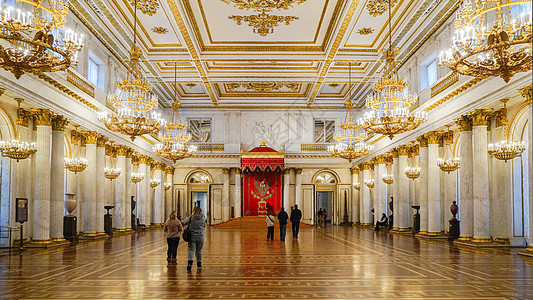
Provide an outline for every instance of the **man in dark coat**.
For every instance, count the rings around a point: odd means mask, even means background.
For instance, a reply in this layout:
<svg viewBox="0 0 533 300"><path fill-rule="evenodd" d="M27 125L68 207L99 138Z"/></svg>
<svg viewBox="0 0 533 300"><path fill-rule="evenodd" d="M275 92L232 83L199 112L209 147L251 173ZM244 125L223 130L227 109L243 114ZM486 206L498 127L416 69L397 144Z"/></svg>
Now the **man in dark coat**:
<svg viewBox="0 0 533 300"><path fill-rule="evenodd" d="M281 211L278 213L278 217L280 229L280 240L283 241L285 240L286 233L286 229L287 221L289 218L288 214L284 211L284 207L281 207Z"/></svg>
<svg viewBox="0 0 533 300"><path fill-rule="evenodd" d="M298 209L298 205L295 204L294 206L294 210L291 212L290 219L292 226L293 238L298 238L300 219L301 221L302 215L302 214L300 210Z"/></svg>

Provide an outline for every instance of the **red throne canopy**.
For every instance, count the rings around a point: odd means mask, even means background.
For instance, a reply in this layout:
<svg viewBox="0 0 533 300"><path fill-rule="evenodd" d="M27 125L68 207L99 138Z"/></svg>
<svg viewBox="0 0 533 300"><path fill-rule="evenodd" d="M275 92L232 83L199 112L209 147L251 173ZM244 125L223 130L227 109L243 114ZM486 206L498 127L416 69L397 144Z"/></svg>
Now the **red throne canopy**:
<svg viewBox="0 0 533 300"><path fill-rule="evenodd" d="M244 215L263 215L267 210L274 211L279 211L281 206L282 192L281 176L284 164L284 152L278 152L271 148L266 146L262 141L260 146L253 149L249 152L243 152L241 160L243 175L243 182L244 190L243 205Z"/></svg>

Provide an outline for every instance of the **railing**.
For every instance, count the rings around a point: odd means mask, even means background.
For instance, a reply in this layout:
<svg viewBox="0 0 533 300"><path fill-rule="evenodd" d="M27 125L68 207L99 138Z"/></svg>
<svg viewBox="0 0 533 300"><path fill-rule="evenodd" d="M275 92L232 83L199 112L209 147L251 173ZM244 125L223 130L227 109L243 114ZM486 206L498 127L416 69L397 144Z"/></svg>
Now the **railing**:
<svg viewBox="0 0 533 300"><path fill-rule="evenodd" d="M75 72L67 68L67 81L74 85L81 90L90 96L94 98L95 93L94 86L89 82L84 79L80 76L74 73Z"/></svg>
<svg viewBox="0 0 533 300"><path fill-rule="evenodd" d="M198 151L202 152L211 151L211 152L215 151L219 152L224 151L224 144L222 143L192 143L196 146L197 146Z"/></svg>
<svg viewBox="0 0 533 300"><path fill-rule="evenodd" d="M442 79L436 83L431 87L431 98L435 97L437 95L455 83L459 80L459 73L455 72L453 72Z"/></svg>
<svg viewBox="0 0 533 300"><path fill-rule="evenodd" d="M314 144L301 144L301 151L314 152L326 152L331 144L313 143Z"/></svg>

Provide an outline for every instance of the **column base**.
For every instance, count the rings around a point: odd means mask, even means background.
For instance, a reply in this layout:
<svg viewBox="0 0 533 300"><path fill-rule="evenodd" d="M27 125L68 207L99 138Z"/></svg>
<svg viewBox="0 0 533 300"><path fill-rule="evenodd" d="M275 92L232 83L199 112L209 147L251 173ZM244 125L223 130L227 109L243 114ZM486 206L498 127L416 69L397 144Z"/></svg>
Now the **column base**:
<svg viewBox="0 0 533 300"><path fill-rule="evenodd" d="M91 240L104 239L108 237L107 235L101 235L100 233L96 233L96 232L94 233L83 233L79 234L79 240Z"/></svg>
<svg viewBox="0 0 533 300"><path fill-rule="evenodd" d="M388 232L391 232L389 233L404 234L410 234L412 233L412 229L410 228L398 228L394 229L394 228Z"/></svg>
<svg viewBox="0 0 533 300"><path fill-rule="evenodd" d="M454 241L454 244L459 245L474 247L483 248L491 248L506 247L510 247L510 245L509 240L505 241L505 240L501 241L493 240L490 238L473 238L469 240L458 240Z"/></svg>
<svg viewBox="0 0 533 300"><path fill-rule="evenodd" d="M70 245L70 242L64 239L62 241L58 240L59 241L53 241L53 239L44 239L40 240L33 240L28 244L23 247L30 248L48 248L61 246L66 245Z"/></svg>
<svg viewBox="0 0 533 300"><path fill-rule="evenodd" d="M53 237L51 238L52 242L63 242L67 240L63 237Z"/></svg>
<svg viewBox="0 0 533 300"><path fill-rule="evenodd" d="M424 234L419 233L414 236L418 238L431 239L448 239L448 235L443 232L433 232L427 231L423 233Z"/></svg>
<svg viewBox="0 0 533 300"><path fill-rule="evenodd" d="M459 241L470 241L472 238L472 236L461 236L456 240Z"/></svg>
<svg viewBox="0 0 533 300"><path fill-rule="evenodd" d="M420 231L419 231L417 235L427 235L428 233L428 231L426 230L422 230Z"/></svg>
<svg viewBox="0 0 533 300"><path fill-rule="evenodd" d="M360 226L364 227L371 226L371 223L360 223Z"/></svg>
<svg viewBox="0 0 533 300"><path fill-rule="evenodd" d="M45 245L50 244L52 243L52 239L33 239L31 242L31 244L40 245Z"/></svg>
<svg viewBox="0 0 533 300"><path fill-rule="evenodd" d="M531 257L533 257L533 245L529 245L528 248L525 249L520 251L518 254L521 255Z"/></svg>

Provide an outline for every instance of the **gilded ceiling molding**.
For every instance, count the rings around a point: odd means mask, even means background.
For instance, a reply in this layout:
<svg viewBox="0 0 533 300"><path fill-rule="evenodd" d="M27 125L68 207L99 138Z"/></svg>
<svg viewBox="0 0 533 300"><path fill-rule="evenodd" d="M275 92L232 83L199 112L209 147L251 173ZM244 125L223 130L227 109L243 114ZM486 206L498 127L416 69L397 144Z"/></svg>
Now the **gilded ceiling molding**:
<svg viewBox="0 0 533 300"><path fill-rule="evenodd" d="M389 6L389 1L392 5L391 10L397 2L397 0L369 0L366 7L370 15L374 17L381 15L388 10Z"/></svg>
<svg viewBox="0 0 533 300"><path fill-rule="evenodd" d="M64 93L72 97L86 106L91 109L97 112L101 110L98 107L71 90L58 82L47 75L43 74L39 74L38 77L49 83Z"/></svg>
<svg viewBox="0 0 533 300"><path fill-rule="evenodd" d="M153 30L151 31L157 34L164 34L168 33L168 29L163 27L154 27L150 30Z"/></svg>
<svg viewBox="0 0 533 300"><path fill-rule="evenodd" d="M158 0L129 0L130 4L134 6L136 1L137 5L137 6L142 13L151 16L155 15L159 6Z"/></svg>
<svg viewBox="0 0 533 300"><path fill-rule="evenodd" d="M300 18L296 16L283 16L266 14L265 12L255 15L249 15L245 16L237 15L228 16L228 19L231 19L235 21L237 25L243 25L243 22L247 22L249 27L252 27L253 34L254 33L264 37L268 35L274 33L274 27L277 27L284 22L285 25L290 25L291 22Z"/></svg>
<svg viewBox="0 0 533 300"><path fill-rule="evenodd" d="M247 83L227 83L228 92L235 92L239 88L243 88L248 91L261 92L269 92L278 91L283 88L287 88L293 92L297 92L299 87L298 83L273 82L272 82L251 82Z"/></svg>
<svg viewBox="0 0 533 300"><path fill-rule="evenodd" d="M362 28L358 30L357 33L361 35L368 35L374 32L374 29L370 28Z"/></svg>
<svg viewBox="0 0 533 300"><path fill-rule="evenodd" d="M232 4L239 9L244 10L253 10L258 12L263 13L269 12L275 9L280 10L286 10L290 8L295 4L300 4L305 2L308 0L220 0L223 2L228 4Z"/></svg>

